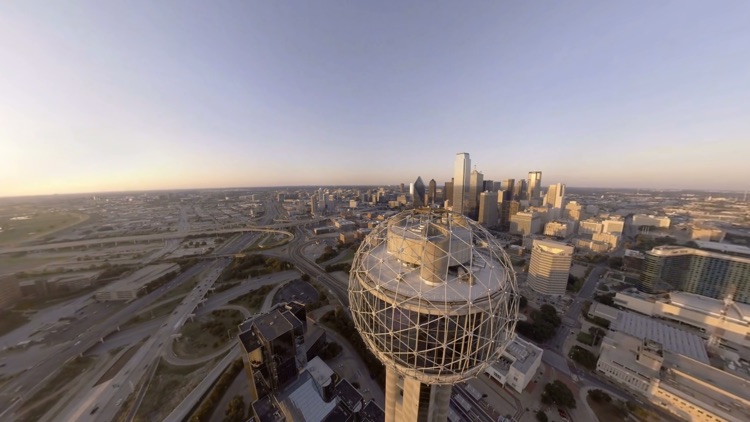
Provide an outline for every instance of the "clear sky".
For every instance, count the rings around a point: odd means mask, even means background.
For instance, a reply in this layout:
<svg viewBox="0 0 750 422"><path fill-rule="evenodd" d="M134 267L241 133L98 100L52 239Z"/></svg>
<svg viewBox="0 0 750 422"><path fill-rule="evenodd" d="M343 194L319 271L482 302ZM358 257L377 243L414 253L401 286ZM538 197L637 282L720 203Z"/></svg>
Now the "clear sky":
<svg viewBox="0 0 750 422"><path fill-rule="evenodd" d="M409 183L416 178L450 180L455 153L466 151L487 179L522 178L531 170L543 170L543 185L562 181L570 186L750 189L750 3L746 1L478 1L474 2L348 1L38 1L0 1L0 196L115 190L247 186Z"/></svg>

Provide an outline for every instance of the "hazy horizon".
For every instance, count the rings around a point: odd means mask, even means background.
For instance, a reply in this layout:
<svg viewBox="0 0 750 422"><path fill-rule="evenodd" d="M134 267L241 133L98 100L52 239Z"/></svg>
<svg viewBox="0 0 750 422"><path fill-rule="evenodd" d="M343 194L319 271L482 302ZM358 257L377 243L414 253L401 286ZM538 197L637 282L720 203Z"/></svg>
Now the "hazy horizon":
<svg viewBox="0 0 750 422"><path fill-rule="evenodd" d="M275 186L391 185L435 178L439 186L451 178L454 155L465 150L486 179L525 178L529 170L542 170L542 183L616 188L721 190L746 191L750 178L750 27L746 24L750 3L665 2L491 3L486 4L432 3L425 5L390 3L183 2L166 4L143 1L60 4L30 1L0 4L0 99L0 197L99 192Z"/></svg>

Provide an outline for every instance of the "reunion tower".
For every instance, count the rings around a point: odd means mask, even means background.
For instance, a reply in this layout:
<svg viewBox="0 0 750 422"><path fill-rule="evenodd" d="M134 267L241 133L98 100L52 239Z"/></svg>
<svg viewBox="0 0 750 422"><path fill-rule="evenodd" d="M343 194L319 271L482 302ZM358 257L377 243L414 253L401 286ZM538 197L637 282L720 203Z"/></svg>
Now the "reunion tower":
<svg viewBox="0 0 750 422"><path fill-rule="evenodd" d="M404 210L372 231L363 242L354 259L349 284L349 300L354 323L371 351L387 366L385 401L386 421L447 421L452 385L477 375L498 359L512 338L518 310L515 274L507 256L493 237L478 224L461 215L434 209Z"/></svg>

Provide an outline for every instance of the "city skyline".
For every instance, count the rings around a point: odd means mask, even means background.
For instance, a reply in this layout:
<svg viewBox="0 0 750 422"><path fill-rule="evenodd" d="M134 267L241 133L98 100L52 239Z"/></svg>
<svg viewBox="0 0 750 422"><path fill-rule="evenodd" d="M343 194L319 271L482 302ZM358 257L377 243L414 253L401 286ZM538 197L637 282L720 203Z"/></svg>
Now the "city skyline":
<svg viewBox="0 0 750 422"><path fill-rule="evenodd" d="M1 197L68 193L300 185L388 185L414 180L418 175L443 183L452 177L452 157L461 150L474 154L477 169L489 179L521 178L534 168L542 170L546 184L562 181L571 187L746 190L750 174L743 160L750 154L750 72L750 31L744 19L750 6L741 2L717 5L702 2L550 5L518 4L412 6L396 4L364 5L333 3L309 5L269 3L212 5L195 2L176 8L146 2L75 6L25 2L0 5L0 66L5 70L0 86Z"/></svg>

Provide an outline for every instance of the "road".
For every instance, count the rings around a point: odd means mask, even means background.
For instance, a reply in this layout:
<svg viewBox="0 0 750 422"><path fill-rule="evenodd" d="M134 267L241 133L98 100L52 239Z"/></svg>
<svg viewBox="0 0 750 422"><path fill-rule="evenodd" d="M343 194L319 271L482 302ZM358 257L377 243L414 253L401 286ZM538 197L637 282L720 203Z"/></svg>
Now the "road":
<svg viewBox="0 0 750 422"><path fill-rule="evenodd" d="M126 243L130 242L134 243L176 239L181 239L188 235L196 235L207 236L225 234L249 232L265 232L317 223L329 219L320 217L307 220L297 220L253 227L208 230L185 233L178 232L158 233L147 235L121 236L108 238L92 239L27 246L0 249L0 254L5 254L21 252L29 252L92 246L97 245L116 243Z"/></svg>
<svg viewBox="0 0 750 422"><path fill-rule="evenodd" d="M116 329L132 318L132 316L155 301L166 292L189 280L196 275L208 268L209 262L201 262L183 272L170 282L151 293L132 302L80 336L78 341L63 350L56 349L54 354L39 362L30 369L20 374L4 386L5 393L0 394L0 409L4 409L0 417L5 414L12 415L16 407L26 398L33 396L39 389L43 388L47 379L55 374L62 367L61 363L83 354ZM15 390L22 393L18 396L14 395Z"/></svg>
<svg viewBox="0 0 750 422"><path fill-rule="evenodd" d="M118 411L121 404L134 392L135 388L146 375L153 375L153 368L169 339L176 334L202 300L205 294L231 260L223 259L212 264L203 274L200 282L167 319L113 378L91 389L82 400L73 401L61 414L65 416L62 420L91 421L106 421L113 420Z"/></svg>
<svg viewBox="0 0 750 422"><path fill-rule="evenodd" d="M289 256L292 261L296 266L329 289L342 305L345 309L349 309L348 286L342 284L335 278L326 272L319 266L315 263L308 260L302 252L305 247L316 242L313 240L304 242L304 236L299 229L297 235L292 243L290 243Z"/></svg>

